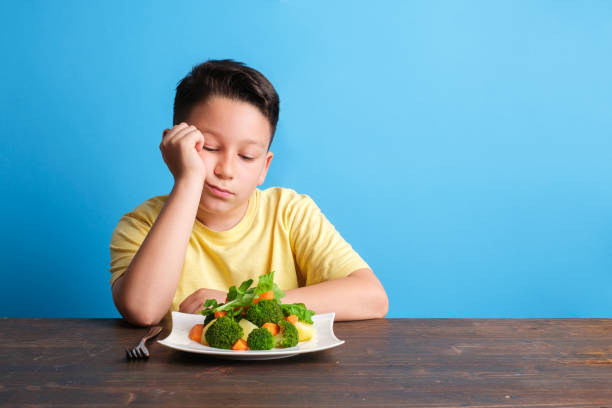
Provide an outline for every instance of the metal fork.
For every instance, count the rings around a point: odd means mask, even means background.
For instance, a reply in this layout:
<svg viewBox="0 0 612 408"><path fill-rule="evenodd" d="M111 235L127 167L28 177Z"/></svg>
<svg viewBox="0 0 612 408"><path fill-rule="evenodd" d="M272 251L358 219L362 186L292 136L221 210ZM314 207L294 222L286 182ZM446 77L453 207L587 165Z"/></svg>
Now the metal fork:
<svg viewBox="0 0 612 408"><path fill-rule="evenodd" d="M156 336L163 330L163 326L153 326L147 333L140 341L137 346L130 349L128 348L125 349L127 359L131 360L138 359L149 359L149 352L145 344L146 341Z"/></svg>

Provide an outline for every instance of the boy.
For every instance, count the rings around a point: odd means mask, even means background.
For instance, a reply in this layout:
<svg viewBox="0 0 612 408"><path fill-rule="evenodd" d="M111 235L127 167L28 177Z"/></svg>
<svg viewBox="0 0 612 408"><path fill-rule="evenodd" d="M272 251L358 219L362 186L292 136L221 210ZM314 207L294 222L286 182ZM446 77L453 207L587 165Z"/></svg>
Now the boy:
<svg viewBox="0 0 612 408"><path fill-rule="evenodd" d="M275 281L286 294L282 303L302 302L317 313L336 312L336 320L351 320L384 317L389 309L386 292L370 268L333 227L310 198L285 188L257 189L264 181L273 156L270 147L278 120L279 98L272 84L258 71L232 60L210 60L193 68L177 87L174 105L173 129L164 129L160 148L163 158L174 178L174 185L169 195L151 198L121 218L110 239L112 297L118 310L132 324L144 326L156 324L172 310L198 314L207 298L214 298L221 304L229 287L275 270Z"/></svg>

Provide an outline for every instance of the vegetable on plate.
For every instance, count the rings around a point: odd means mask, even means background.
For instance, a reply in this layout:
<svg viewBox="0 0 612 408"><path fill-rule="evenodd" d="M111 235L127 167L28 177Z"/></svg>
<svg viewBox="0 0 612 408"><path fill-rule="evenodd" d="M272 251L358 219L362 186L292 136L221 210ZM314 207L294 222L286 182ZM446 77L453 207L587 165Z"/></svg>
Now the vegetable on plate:
<svg viewBox="0 0 612 408"><path fill-rule="evenodd" d="M189 338L199 343L212 347L236 351L257 350L269 350L275 348L283 348L294 347L300 342L311 340L316 332L312 319L314 311L308 310L303 303L283 304L280 300L284 295L283 291L274 283L274 271L259 277L258 285L251 287L253 283L252 278L244 282L238 287L233 286L229 289L225 303L218 304L215 299L209 299L204 303L204 307L201 313L205 318L202 324L197 324L190 330Z"/></svg>

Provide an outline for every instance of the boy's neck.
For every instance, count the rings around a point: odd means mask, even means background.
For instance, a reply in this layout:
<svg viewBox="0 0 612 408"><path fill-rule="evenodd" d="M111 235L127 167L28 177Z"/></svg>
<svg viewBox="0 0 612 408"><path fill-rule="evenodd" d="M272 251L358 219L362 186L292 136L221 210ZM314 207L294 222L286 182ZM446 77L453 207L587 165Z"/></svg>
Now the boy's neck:
<svg viewBox="0 0 612 408"><path fill-rule="evenodd" d="M203 210L200 206L196 215L197 220L213 231L220 232L229 230L237 225L246 214L250 200L234 212L226 214L219 214L209 213Z"/></svg>

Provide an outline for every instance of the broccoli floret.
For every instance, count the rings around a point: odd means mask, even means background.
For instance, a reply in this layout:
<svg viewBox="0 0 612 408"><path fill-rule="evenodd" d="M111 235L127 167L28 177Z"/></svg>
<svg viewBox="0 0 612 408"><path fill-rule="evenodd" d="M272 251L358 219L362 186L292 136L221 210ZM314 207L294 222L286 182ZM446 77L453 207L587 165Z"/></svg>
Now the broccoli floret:
<svg viewBox="0 0 612 408"><path fill-rule="evenodd" d="M275 340L273 336L268 329L264 328L259 328L252 330L247 339L247 344L251 350L269 350L273 348L275 344Z"/></svg>
<svg viewBox="0 0 612 408"><path fill-rule="evenodd" d="M297 329L292 323L282 320L277 323L280 327L280 332L275 337L277 347L283 347L281 348L297 346L299 337Z"/></svg>
<svg viewBox="0 0 612 408"><path fill-rule="evenodd" d="M256 304L248 308L244 317L248 320L260 327L265 323L271 322L276 323L284 319L282 308L278 301L273 299L266 299L260 301Z"/></svg>
<svg viewBox="0 0 612 408"><path fill-rule="evenodd" d="M207 330L205 336L206 340L211 347L226 349L231 349L234 343L243 336L243 328L232 318L224 316L217 319Z"/></svg>

